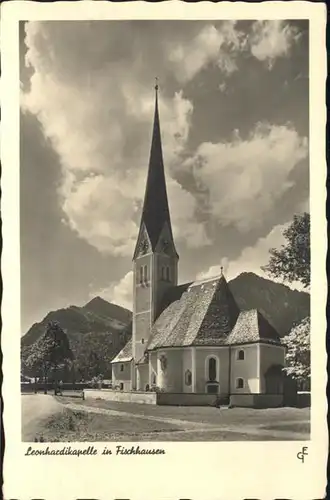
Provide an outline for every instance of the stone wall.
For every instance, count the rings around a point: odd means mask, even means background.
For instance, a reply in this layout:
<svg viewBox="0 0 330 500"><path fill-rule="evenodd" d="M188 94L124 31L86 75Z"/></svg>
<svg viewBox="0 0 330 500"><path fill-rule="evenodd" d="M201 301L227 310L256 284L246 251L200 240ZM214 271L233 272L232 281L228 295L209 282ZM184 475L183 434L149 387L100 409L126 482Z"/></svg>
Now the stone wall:
<svg viewBox="0 0 330 500"><path fill-rule="evenodd" d="M309 392L301 392L297 394L296 402L296 406L299 408L311 407L311 393Z"/></svg>
<svg viewBox="0 0 330 500"><path fill-rule="evenodd" d="M256 394L232 394L230 397L230 405L238 407L264 408L274 408L283 406L283 395Z"/></svg>
<svg viewBox="0 0 330 500"><path fill-rule="evenodd" d="M185 393L157 393L157 404L160 405L186 406L212 406L216 403L217 395L213 394Z"/></svg>
<svg viewBox="0 0 330 500"><path fill-rule="evenodd" d="M123 402L137 403L144 404L157 404L157 394L152 392L128 392L116 391L105 389L98 390L90 389L86 389L84 392L84 399L101 399L110 401Z"/></svg>
<svg viewBox="0 0 330 500"><path fill-rule="evenodd" d="M101 399L110 401L135 403L144 404L150 404L180 406L213 406L218 396L214 394L184 393L174 393L136 392L131 392L115 391L107 389L84 389L84 399ZM253 394L234 394L230 396L230 404L237 407L272 408L283 406L283 395ZM225 399L220 400L220 405L224 405L228 403Z"/></svg>

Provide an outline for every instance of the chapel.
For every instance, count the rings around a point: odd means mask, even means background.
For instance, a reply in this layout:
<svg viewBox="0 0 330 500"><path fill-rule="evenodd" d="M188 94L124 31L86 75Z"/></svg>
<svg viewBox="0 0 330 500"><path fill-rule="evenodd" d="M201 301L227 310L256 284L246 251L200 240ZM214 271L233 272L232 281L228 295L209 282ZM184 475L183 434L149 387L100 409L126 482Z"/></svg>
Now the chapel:
<svg viewBox="0 0 330 500"><path fill-rule="evenodd" d="M153 391L175 395L177 404L195 394L194 404L200 395L217 395L225 401L229 401L229 397L244 400L246 406L254 405L254 395L269 395L269 405L273 405L283 393L283 371L285 351L277 332L258 310L239 310L221 268L218 276L178 285L178 269L179 257L173 236L164 169L158 103L158 85L156 85L154 119L148 173L139 231L133 258L133 312L132 337L112 361L112 386L121 391Z"/></svg>

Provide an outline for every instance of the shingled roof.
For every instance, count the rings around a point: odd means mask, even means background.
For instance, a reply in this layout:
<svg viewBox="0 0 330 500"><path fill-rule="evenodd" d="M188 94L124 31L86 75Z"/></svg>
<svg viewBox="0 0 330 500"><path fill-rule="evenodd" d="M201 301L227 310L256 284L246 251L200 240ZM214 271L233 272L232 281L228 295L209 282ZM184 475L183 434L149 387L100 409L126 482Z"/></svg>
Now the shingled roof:
<svg viewBox="0 0 330 500"><path fill-rule="evenodd" d="M147 348L148 351L164 347L206 346L231 345L255 342L265 342L275 344L280 344L280 338L276 330L263 316L257 309L253 309L240 312L235 300L223 275L206 280L189 283L172 288L164 298L163 305L164 309L152 327L150 338ZM130 339L126 345L114 359L112 363L129 361L133 360L132 351L132 340ZM141 358L140 363L146 362L145 358Z"/></svg>
<svg viewBox="0 0 330 500"><path fill-rule="evenodd" d="M163 347L198 345L222 345L235 324L239 313L238 307L223 275L207 280L195 282L189 285L178 300L171 303L160 315L152 327L151 336L147 349L151 350Z"/></svg>
<svg viewBox="0 0 330 500"><path fill-rule="evenodd" d="M280 339L278 334L274 327L267 321L257 309L251 309L253 310L241 311L241 312L233 329L226 340L226 344L238 344L256 342L261 341L269 343L276 343L280 344Z"/></svg>
<svg viewBox="0 0 330 500"><path fill-rule="evenodd" d="M132 360L133 359L132 348L132 339L130 339L124 347L111 362L112 363L127 362Z"/></svg>

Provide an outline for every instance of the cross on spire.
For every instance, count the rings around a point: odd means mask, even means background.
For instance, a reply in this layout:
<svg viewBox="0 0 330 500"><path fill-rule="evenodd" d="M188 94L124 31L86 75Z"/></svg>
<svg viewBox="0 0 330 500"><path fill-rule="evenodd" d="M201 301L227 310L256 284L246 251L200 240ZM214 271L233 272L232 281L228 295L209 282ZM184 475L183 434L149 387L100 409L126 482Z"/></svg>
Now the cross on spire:
<svg viewBox="0 0 330 500"><path fill-rule="evenodd" d="M155 77L155 88L156 92L157 92L159 88L158 81L158 77Z"/></svg>

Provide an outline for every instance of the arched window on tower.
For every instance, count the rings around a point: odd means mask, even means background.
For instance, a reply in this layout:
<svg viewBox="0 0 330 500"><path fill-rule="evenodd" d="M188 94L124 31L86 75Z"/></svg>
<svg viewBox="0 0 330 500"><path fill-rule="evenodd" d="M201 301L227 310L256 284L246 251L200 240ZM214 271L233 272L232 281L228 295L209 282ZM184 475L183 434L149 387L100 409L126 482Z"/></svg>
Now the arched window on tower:
<svg viewBox="0 0 330 500"><path fill-rule="evenodd" d="M170 281L170 269L168 265L166 268L166 281Z"/></svg>
<svg viewBox="0 0 330 500"><path fill-rule="evenodd" d="M141 266L139 270L139 280L141 284L143 281L143 267Z"/></svg>
<svg viewBox="0 0 330 500"><path fill-rule="evenodd" d="M245 354L243 350L239 350L237 355L237 359L240 360L244 360L245 358Z"/></svg>
<svg viewBox="0 0 330 500"><path fill-rule="evenodd" d="M211 357L209 360L208 367L208 377L209 381L215 381L217 376L217 361L215 358Z"/></svg>
<svg viewBox="0 0 330 500"><path fill-rule="evenodd" d="M143 278L144 282L147 282L148 280L147 265L144 265L144 276Z"/></svg>

